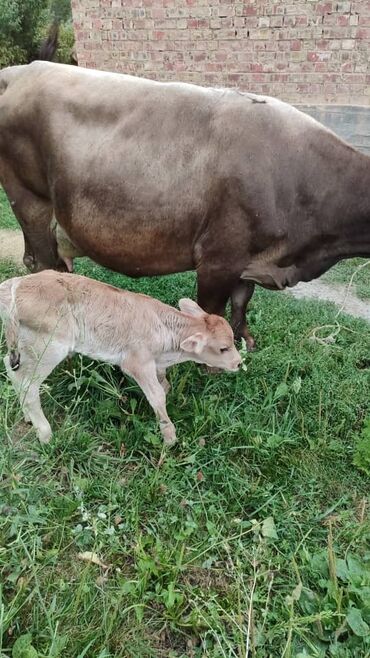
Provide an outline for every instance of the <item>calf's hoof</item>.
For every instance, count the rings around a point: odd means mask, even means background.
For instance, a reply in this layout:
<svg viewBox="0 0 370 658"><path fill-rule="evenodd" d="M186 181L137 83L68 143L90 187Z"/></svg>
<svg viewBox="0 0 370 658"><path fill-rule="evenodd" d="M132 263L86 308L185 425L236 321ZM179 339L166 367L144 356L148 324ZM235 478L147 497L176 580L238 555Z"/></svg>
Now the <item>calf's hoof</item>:
<svg viewBox="0 0 370 658"><path fill-rule="evenodd" d="M39 440L41 444L48 444L50 441L52 434L52 433L50 428L44 428L40 429L37 429L37 433Z"/></svg>
<svg viewBox="0 0 370 658"><path fill-rule="evenodd" d="M175 444L177 440L175 429L173 425L172 425L161 423L161 432L163 439L164 444L167 446L171 446Z"/></svg>

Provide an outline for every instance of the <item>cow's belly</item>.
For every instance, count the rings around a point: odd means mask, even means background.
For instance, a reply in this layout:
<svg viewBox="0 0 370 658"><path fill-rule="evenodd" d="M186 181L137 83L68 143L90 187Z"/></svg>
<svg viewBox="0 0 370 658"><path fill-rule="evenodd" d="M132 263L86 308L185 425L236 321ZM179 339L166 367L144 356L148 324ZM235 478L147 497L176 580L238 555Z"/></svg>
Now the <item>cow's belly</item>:
<svg viewBox="0 0 370 658"><path fill-rule="evenodd" d="M159 142L154 149L153 141L143 138L126 140L118 137L115 145L112 140L116 134L113 130L109 137L94 134L96 141L90 153L73 151L66 148L64 155L55 166L55 171L64 173L56 176L52 188L53 203L57 220L66 231L73 243L98 263L131 276L163 274L193 269L193 246L213 208L214 191L217 181L211 170L211 153L204 147L196 149L189 137L186 147L181 143L160 148Z"/></svg>
<svg viewBox="0 0 370 658"><path fill-rule="evenodd" d="M133 214L98 217L94 216L75 217L69 225L65 227L74 244L85 254L101 265L133 277L167 274L189 270L194 268L193 253L192 225L189 221L180 224L164 219L158 219L149 221Z"/></svg>

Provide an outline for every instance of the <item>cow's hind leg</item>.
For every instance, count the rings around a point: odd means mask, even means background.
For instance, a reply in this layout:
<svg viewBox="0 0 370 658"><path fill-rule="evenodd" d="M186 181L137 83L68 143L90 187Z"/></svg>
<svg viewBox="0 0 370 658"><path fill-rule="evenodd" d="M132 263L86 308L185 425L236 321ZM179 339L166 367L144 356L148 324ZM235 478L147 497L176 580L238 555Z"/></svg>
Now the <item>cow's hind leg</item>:
<svg viewBox="0 0 370 658"><path fill-rule="evenodd" d="M254 282L240 280L233 289L231 295L231 323L236 340L245 339L249 351L255 350L255 342L248 329L246 318L246 313L248 304L253 294L255 286Z"/></svg>
<svg viewBox="0 0 370 658"><path fill-rule="evenodd" d="M54 343L48 345L39 357L30 350L20 349L20 364L18 369L14 371L11 367L9 356L5 357L4 361L7 373L18 395L26 422L31 422L36 431L40 442L45 443L49 442L52 433L50 425L43 412L40 400L40 386L46 378L65 357L67 352L66 348L58 344Z"/></svg>
<svg viewBox="0 0 370 658"><path fill-rule="evenodd" d="M53 213L53 208L50 200L31 191L21 182L11 169L7 169L3 186L10 202L15 215L22 228L25 246L23 261L26 267L33 272L50 268L65 270L65 263L58 258L56 240L51 230L51 221Z"/></svg>

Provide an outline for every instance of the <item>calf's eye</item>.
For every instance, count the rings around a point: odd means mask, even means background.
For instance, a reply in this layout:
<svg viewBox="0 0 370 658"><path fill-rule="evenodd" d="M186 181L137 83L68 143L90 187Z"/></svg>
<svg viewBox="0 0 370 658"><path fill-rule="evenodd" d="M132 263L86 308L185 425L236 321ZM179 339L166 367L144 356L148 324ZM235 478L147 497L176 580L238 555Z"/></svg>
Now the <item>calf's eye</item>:
<svg viewBox="0 0 370 658"><path fill-rule="evenodd" d="M222 347L224 348L220 348L220 352L223 353L229 351L229 347Z"/></svg>

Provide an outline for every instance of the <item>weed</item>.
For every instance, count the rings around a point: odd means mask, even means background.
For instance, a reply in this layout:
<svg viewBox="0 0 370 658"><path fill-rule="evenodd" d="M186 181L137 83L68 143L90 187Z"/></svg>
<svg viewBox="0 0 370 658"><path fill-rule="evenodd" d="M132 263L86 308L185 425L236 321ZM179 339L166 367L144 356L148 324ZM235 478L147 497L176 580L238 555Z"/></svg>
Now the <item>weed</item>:
<svg viewBox="0 0 370 658"><path fill-rule="evenodd" d="M365 420L363 428L359 437L358 437L355 449L353 461L354 465L361 469L368 475L370 475L370 419L369 417Z"/></svg>

